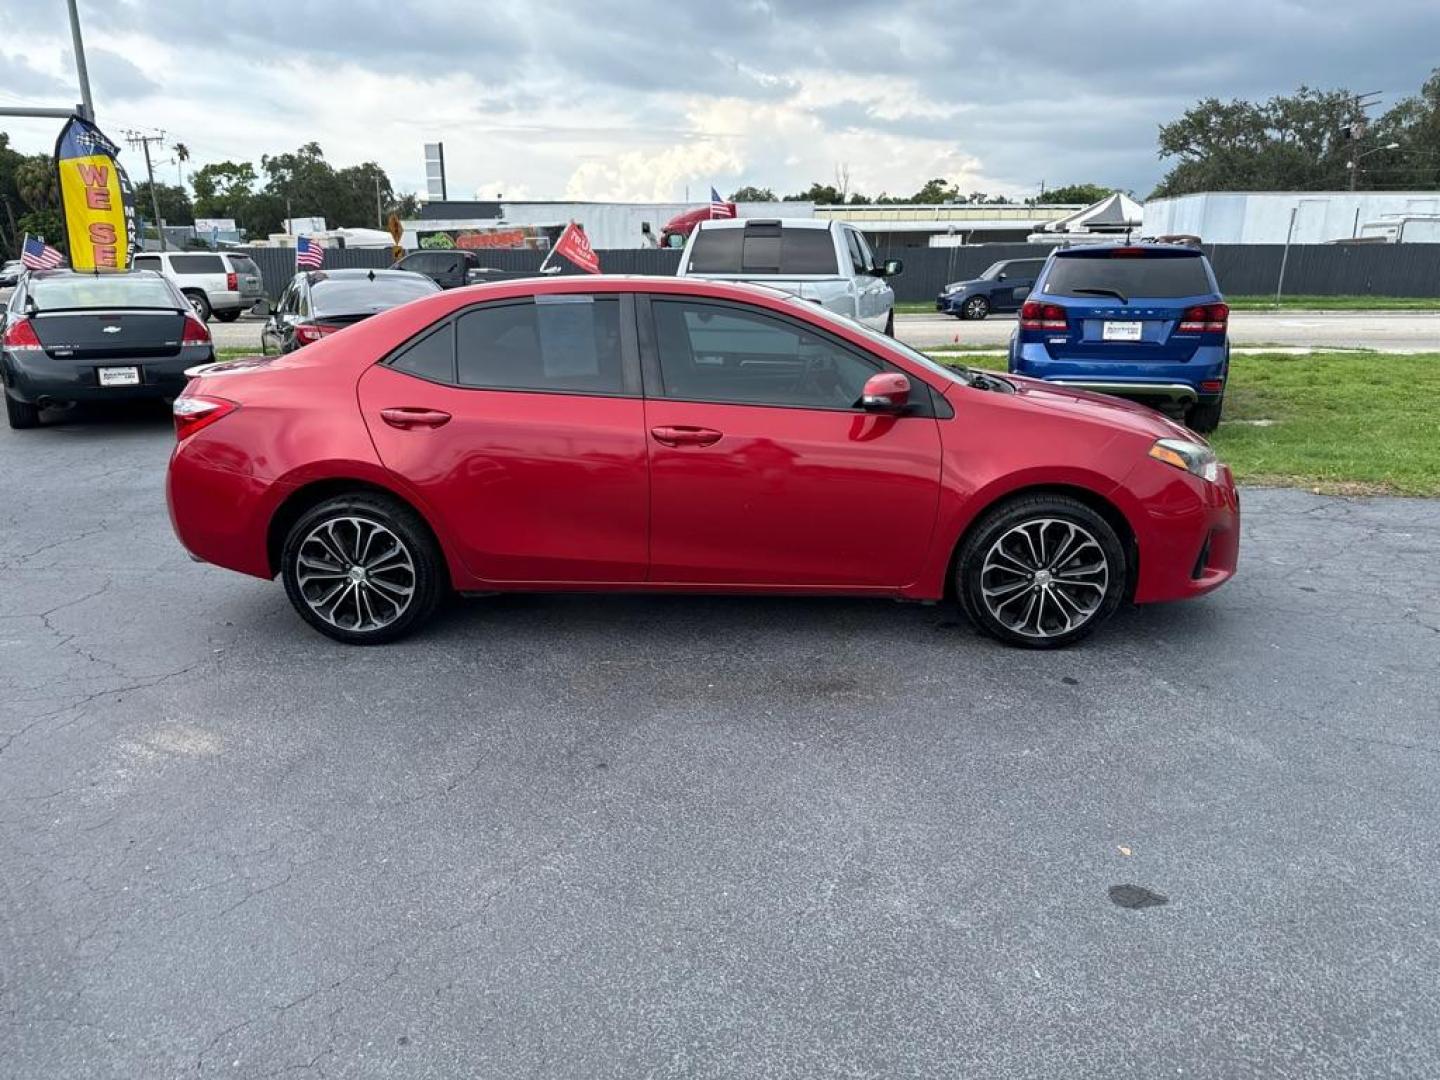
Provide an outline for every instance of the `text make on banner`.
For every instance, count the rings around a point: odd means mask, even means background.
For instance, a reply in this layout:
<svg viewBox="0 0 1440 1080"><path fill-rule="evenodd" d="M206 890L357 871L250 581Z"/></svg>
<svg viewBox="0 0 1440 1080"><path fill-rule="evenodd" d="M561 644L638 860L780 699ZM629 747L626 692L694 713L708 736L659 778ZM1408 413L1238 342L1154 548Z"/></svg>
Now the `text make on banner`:
<svg viewBox="0 0 1440 1080"><path fill-rule="evenodd" d="M79 271L129 269L137 240L132 189L123 168L118 163L119 148L91 123L78 116L70 117L56 141L55 158L72 269Z"/></svg>

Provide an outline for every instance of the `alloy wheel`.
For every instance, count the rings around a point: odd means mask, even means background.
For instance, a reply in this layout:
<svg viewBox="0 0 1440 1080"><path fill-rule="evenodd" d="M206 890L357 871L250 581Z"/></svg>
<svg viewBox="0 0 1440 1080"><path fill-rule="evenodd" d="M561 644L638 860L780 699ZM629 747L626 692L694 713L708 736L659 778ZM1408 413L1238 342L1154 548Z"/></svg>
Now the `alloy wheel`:
<svg viewBox="0 0 1440 1080"><path fill-rule="evenodd" d="M965 307L967 316L972 319L979 319L984 317L988 311L988 305L984 299L979 297L975 297L967 301Z"/></svg>
<svg viewBox="0 0 1440 1080"><path fill-rule="evenodd" d="M982 565L980 581L982 599L991 616L1014 633L1030 638L1043 639L1070 633L1087 623L1100 609L1109 586L1110 564L1097 538L1077 523L1059 518L1038 518L1020 523L1002 534L989 548Z"/></svg>
<svg viewBox="0 0 1440 1080"><path fill-rule="evenodd" d="M406 544L392 530L371 519L352 516L328 517L307 534L296 550L294 571L300 595L313 613L331 626L354 633L374 632L392 624L406 612L415 596L417 577L414 559Z"/></svg>

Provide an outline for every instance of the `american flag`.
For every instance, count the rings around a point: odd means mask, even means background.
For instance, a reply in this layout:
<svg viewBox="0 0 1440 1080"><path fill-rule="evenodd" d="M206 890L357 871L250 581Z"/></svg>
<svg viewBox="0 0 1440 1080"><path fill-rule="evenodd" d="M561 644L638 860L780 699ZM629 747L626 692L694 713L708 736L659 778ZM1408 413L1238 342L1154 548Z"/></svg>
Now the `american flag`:
<svg viewBox="0 0 1440 1080"><path fill-rule="evenodd" d="M721 218L735 218L736 212L734 205L724 200L712 185L710 205L710 219Z"/></svg>
<svg viewBox="0 0 1440 1080"><path fill-rule="evenodd" d="M26 236L23 243L21 260L24 267L30 270L46 270L58 267L63 261L63 257L59 251L39 239Z"/></svg>
<svg viewBox="0 0 1440 1080"><path fill-rule="evenodd" d="M297 238L296 253L296 266L311 269L318 269L323 265L324 257L324 248L320 243L309 237L303 236Z"/></svg>

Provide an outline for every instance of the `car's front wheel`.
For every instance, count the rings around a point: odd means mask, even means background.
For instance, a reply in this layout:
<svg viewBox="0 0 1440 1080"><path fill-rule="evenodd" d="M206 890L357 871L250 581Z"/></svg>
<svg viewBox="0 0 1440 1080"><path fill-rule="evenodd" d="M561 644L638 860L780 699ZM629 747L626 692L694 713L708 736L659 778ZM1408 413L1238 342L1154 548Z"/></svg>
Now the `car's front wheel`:
<svg viewBox="0 0 1440 1080"><path fill-rule="evenodd" d="M445 591L446 573L442 556L425 524L412 509L393 499L367 493L331 498L306 512L290 527L282 552L282 574L289 599L301 617L326 636L351 644L377 644L396 640L415 630L434 613Z"/></svg>
<svg viewBox="0 0 1440 1080"><path fill-rule="evenodd" d="M967 616L982 630L1007 643L1037 649L1061 647L1082 639L1112 615L1124 597L1128 571L1125 548L1109 521L1088 506L1068 496L1044 494L1017 498L990 511L969 534L957 559L956 590Z"/></svg>
<svg viewBox="0 0 1440 1080"><path fill-rule="evenodd" d="M983 320L990 313L990 303L984 296L973 296L964 301L961 310L961 318L968 320Z"/></svg>

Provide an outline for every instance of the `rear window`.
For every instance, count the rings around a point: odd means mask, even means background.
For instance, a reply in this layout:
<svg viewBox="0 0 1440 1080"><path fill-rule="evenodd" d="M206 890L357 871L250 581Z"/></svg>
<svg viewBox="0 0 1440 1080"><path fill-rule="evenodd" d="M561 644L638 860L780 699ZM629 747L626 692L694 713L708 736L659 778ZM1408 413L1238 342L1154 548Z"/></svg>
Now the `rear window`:
<svg viewBox="0 0 1440 1080"><path fill-rule="evenodd" d="M722 274L836 275L839 271L834 241L830 229L808 228L788 228L773 224L752 224L743 228L701 229L691 249L688 272Z"/></svg>
<svg viewBox="0 0 1440 1080"><path fill-rule="evenodd" d="M246 256L231 255L229 258L233 269L237 272L258 275L260 274L260 270L253 260Z"/></svg>
<svg viewBox="0 0 1440 1080"><path fill-rule="evenodd" d="M209 274L213 273L222 274L227 272L222 259L219 255L177 255L171 256L170 261L172 272L179 275L196 274Z"/></svg>
<svg viewBox="0 0 1440 1080"><path fill-rule="evenodd" d="M318 315L336 315L367 314L395 307L417 298L433 294L438 289L430 279L416 276L336 279L327 279L312 283L311 291L312 309Z"/></svg>
<svg viewBox="0 0 1440 1080"><path fill-rule="evenodd" d="M32 279L28 293L39 310L87 308L155 308L177 310L180 304L172 290L163 279L146 274L142 276L116 275L86 275L77 277Z"/></svg>
<svg viewBox="0 0 1440 1080"><path fill-rule="evenodd" d="M1202 255L1156 255L1147 256L1110 257L1104 256L1056 256L1042 286L1042 291L1051 295L1090 296L1095 294L1082 290L1102 290L1102 295L1117 293L1128 301L1132 298L1176 298L1210 294L1213 289Z"/></svg>

